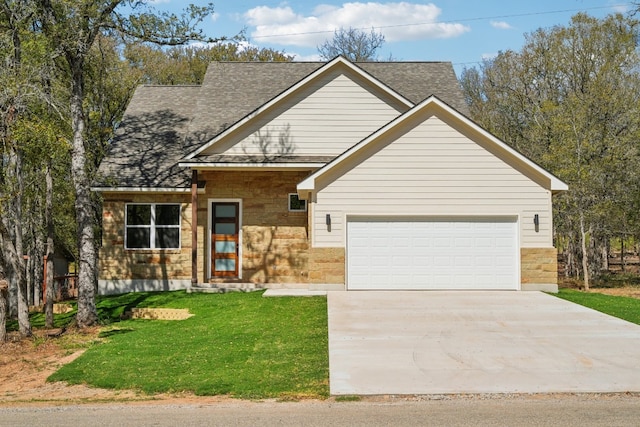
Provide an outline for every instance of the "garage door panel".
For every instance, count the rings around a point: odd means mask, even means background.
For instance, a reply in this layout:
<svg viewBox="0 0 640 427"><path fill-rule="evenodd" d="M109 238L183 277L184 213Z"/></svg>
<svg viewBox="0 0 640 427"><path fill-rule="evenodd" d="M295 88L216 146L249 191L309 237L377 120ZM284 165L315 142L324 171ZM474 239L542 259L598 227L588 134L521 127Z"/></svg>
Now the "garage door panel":
<svg viewBox="0 0 640 427"><path fill-rule="evenodd" d="M518 263L517 224L515 219L472 219L445 221L433 220L405 221L391 218L383 221L349 221L347 225L347 285L349 289L518 289Z"/></svg>

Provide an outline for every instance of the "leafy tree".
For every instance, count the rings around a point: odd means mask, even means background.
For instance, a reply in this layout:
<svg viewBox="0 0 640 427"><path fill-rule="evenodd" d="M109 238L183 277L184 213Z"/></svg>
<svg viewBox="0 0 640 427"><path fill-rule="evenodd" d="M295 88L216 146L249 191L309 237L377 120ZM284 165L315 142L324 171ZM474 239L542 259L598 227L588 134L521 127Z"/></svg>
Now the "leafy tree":
<svg viewBox="0 0 640 427"><path fill-rule="evenodd" d="M327 40L317 48L320 55L323 60L330 60L340 55L352 61L373 61L377 60L377 51L381 48L385 41L385 36L381 33L376 33L373 28L369 33L351 27L348 29L341 28L335 31L332 40Z"/></svg>
<svg viewBox="0 0 640 427"><path fill-rule="evenodd" d="M636 210L640 197L638 190L640 157L637 143L640 130L640 71L637 49L638 21L618 14L598 20L583 13L572 17L570 25L538 30L526 36L526 42L520 52L502 52L495 59L485 62L479 70L474 68L464 70L461 81L473 118L486 128L553 172L569 184L570 190L557 198L555 205L555 221L558 240L567 255L571 273L582 276L587 289L592 275L598 273L606 265L608 242L614 235L639 233Z"/></svg>
<svg viewBox="0 0 640 427"><path fill-rule="evenodd" d="M14 134L28 113L28 107L33 98L34 81L39 70L31 68L29 62L23 62L24 55L23 46L24 42L23 37L31 21L32 9L28 3L17 1L0 2L0 50L5 61L0 71L0 86L4 87L0 100L0 155L2 155L3 167L0 174L0 258L14 295L20 333L24 336L31 336L31 328L28 315L27 289L25 280L23 219L23 203L25 188L24 167L25 148Z"/></svg>
<svg viewBox="0 0 640 427"><path fill-rule="evenodd" d="M293 58L277 51L247 47L223 39L196 46L184 47L179 45L190 40L206 40L205 36L194 29L198 22L212 10L210 5L200 8L191 6L180 16L157 13L142 1L108 1L36 0L0 2L0 48L7 66L0 68L0 82L4 90L0 96L0 150L4 163L0 173L0 246L0 279L8 275L13 289L14 311L19 314L21 334L30 335L26 300L39 302L44 252L52 259L54 242L76 257L79 271L79 312L76 323L83 328L96 322L95 293L97 276L95 231L101 219L99 201L89 190L90 183L107 146L136 86L141 83L200 83L211 60L288 61ZM53 269L49 265L47 283L51 292ZM52 323L51 307L48 303L46 321ZM121 6L130 6L134 13L119 11ZM29 265L24 264L22 253L29 253ZM157 44L173 46L161 49ZM24 286L27 282L32 286L25 291Z"/></svg>
<svg viewBox="0 0 640 427"><path fill-rule="evenodd" d="M95 234L95 217L90 185L93 172L89 158L91 142L88 138L88 121L84 103L87 99L86 87L91 52L101 34L107 31L113 31L129 39L137 39L164 45L179 45L191 40L206 40L204 34L195 28L213 9L212 5L197 7L190 4L182 15L157 12L146 6L147 2L140 0L34 0L37 7L37 20L60 70L67 78L69 91L68 100L72 134L71 143L71 174L75 196L75 209L78 238L78 312L76 320L79 327L91 326L97 322L97 312L95 304L95 295L97 275L97 254ZM123 6L131 6L133 13L125 13Z"/></svg>
<svg viewBox="0 0 640 427"><path fill-rule="evenodd" d="M277 62L287 62L292 61L293 57L269 48L259 48L251 46L245 46L235 41L226 41L206 45L178 46L167 49L145 43L131 43L126 45L124 49L124 56L128 61L132 73L138 72L140 83L169 85L180 84L201 84L209 63L216 61Z"/></svg>

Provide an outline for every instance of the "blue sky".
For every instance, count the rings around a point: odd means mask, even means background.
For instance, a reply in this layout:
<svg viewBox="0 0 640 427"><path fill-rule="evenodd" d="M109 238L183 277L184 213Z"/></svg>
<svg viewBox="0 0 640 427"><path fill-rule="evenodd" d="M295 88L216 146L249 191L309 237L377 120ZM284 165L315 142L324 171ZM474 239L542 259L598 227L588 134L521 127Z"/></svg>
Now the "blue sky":
<svg viewBox="0 0 640 427"><path fill-rule="evenodd" d="M431 1L409 0L405 1L363 0L344 1L326 0L322 1L236 0L213 0L216 12L203 23L203 27L209 36L232 36L244 29L250 43L259 47L270 47L296 56L296 60L319 60L317 46L332 38L335 29L352 27L368 31L372 28L385 36L385 44L379 52L380 59L387 59L391 56L394 60L452 61L458 76L463 68L477 66L483 58L495 56L499 51L519 50L524 42L524 35L537 29L568 24L572 15L582 11L599 18L615 12L628 12L632 7L630 2L611 0L435 0ZM153 5L160 10L179 11L188 3L203 5L211 1L152 0Z"/></svg>

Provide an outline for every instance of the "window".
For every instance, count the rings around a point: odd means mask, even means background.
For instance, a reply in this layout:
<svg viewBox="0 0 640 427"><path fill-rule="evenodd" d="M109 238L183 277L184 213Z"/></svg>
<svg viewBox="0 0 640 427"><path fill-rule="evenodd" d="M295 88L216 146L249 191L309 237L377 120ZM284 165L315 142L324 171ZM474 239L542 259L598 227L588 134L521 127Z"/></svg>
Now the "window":
<svg viewBox="0 0 640 427"><path fill-rule="evenodd" d="M180 249L180 218L181 208L179 204L126 204L125 235L125 249Z"/></svg>
<svg viewBox="0 0 640 427"><path fill-rule="evenodd" d="M296 212L303 212L307 210L307 204L306 200L303 200L299 199L297 193L289 193L288 203L289 211Z"/></svg>

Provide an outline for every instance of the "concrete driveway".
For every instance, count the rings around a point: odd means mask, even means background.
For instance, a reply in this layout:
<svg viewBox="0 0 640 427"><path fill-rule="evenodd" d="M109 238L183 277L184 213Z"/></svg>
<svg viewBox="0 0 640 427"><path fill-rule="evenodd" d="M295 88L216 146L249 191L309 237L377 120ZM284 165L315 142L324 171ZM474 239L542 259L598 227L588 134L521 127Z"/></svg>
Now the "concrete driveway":
<svg viewBox="0 0 640 427"><path fill-rule="evenodd" d="M330 390L333 395L356 394L364 395L395 394L588 392L611 392L640 391L640 326L633 324L539 292L480 291L474 292L450 291L391 291L355 292L328 292Z"/></svg>

